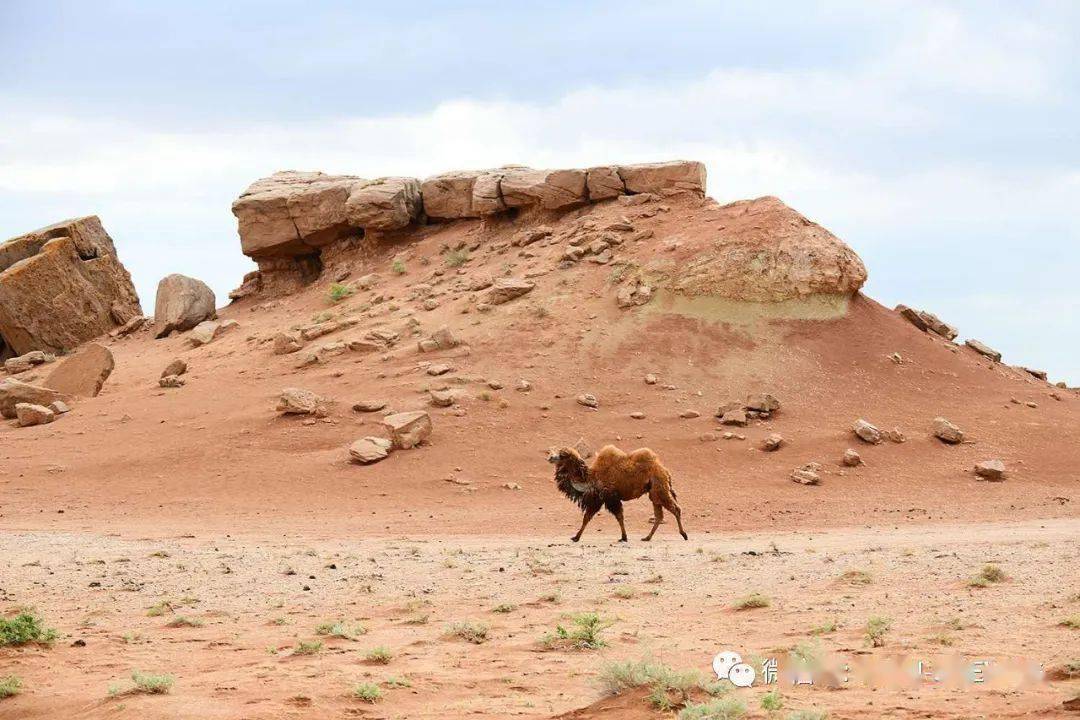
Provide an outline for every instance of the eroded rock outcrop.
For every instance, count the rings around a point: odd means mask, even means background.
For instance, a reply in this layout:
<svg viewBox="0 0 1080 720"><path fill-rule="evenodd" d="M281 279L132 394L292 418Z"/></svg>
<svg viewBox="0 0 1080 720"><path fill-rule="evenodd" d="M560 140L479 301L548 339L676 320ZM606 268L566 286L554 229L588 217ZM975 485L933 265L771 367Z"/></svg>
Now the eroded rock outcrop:
<svg viewBox="0 0 1080 720"><path fill-rule="evenodd" d="M688 160L634 165L616 165L582 169L535 169L522 166L445 173L423 180L405 177L392 177L369 180L354 176L337 176L316 172L283 171L254 182L233 204L243 252L259 264L259 275L247 275L242 286L230 294L236 300L270 287L286 291L318 277L331 245L351 247L369 236L402 231L427 219L443 221L488 217L530 208L545 211L558 211L629 194L647 193L661 197L684 193L705 194L705 166Z"/></svg>
<svg viewBox="0 0 1080 720"><path fill-rule="evenodd" d="M141 314L141 307L129 274L118 259L113 242L95 215L58 223L12 239L0 244L0 360L38 350L54 353L73 349L85 341L108 332Z"/></svg>

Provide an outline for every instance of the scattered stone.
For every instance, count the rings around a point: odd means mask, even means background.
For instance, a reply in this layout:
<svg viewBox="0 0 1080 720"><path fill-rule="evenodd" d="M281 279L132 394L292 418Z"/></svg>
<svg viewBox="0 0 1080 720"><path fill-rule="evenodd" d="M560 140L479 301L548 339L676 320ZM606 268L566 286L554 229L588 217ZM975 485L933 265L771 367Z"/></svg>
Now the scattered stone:
<svg viewBox="0 0 1080 720"><path fill-rule="evenodd" d="M1044 381L1048 381L1048 375L1046 371L1042 370L1034 369L1022 366L1021 369L1025 372L1029 374L1037 379Z"/></svg>
<svg viewBox="0 0 1080 720"><path fill-rule="evenodd" d="M722 434L722 438L726 440L745 440L747 436L729 431Z"/></svg>
<svg viewBox="0 0 1080 720"><path fill-rule="evenodd" d="M110 349L96 343L88 343L74 355L67 357L57 365L42 383L44 386L65 394L80 397L94 397L99 394L103 385L115 367L115 362Z"/></svg>
<svg viewBox="0 0 1080 720"><path fill-rule="evenodd" d="M688 409L680 413L680 418L687 419L694 419L700 417L700 413L695 410Z"/></svg>
<svg viewBox="0 0 1080 720"><path fill-rule="evenodd" d="M715 433L711 432L706 432L699 435L699 442L716 442L719 438Z"/></svg>
<svg viewBox="0 0 1080 720"><path fill-rule="evenodd" d="M410 449L422 443L428 439L432 431L432 423L427 411L411 411L389 415L383 418L383 423L390 431L394 449Z"/></svg>
<svg viewBox="0 0 1080 720"><path fill-rule="evenodd" d="M283 414L306 414L321 415L325 414L325 402L323 398L311 391L299 388L286 388L281 393L276 410Z"/></svg>
<svg viewBox="0 0 1080 720"><path fill-rule="evenodd" d="M821 467L819 463L811 462L793 470L790 477L792 481L800 484L809 485L817 485L821 484L821 478L819 474Z"/></svg>
<svg viewBox="0 0 1080 720"><path fill-rule="evenodd" d="M535 283L527 280L516 278L501 278L496 280L487 293L486 302L491 305L497 305L502 304L528 293L535 288Z"/></svg>
<svg viewBox="0 0 1080 720"><path fill-rule="evenodd" d="M10 358L4 361L4 368L9 374L13 375L28 371L34 367L45 363L53 361L55 357L39 350L35 350L16 357Z"/></svg>
<svg viewBox="0 0 1080 720"><path fill-rule="evenodd" d="M449 365L444 363L440 363L436 364L433 364L428 367L426 371L429 376L437 376L445 374L451 371L453 368Z"/></svg>
<svg viewBox="0 0 1080 720"><path fill-rule="evenodd" d="M635 419L645 419L646 415L643 411L634 411L629 414L630 418Z"/></svg>
<svg viewBox="0 0 1080 720"><path fill-rule="evenodd" d="M852 430L859 438L868 443L875 444L882 442L882 433L878 428L867 421L860 418L854 424Z"/></svg>
<svg viewBox="0 0 1080 720"><path fill-rule="evenodd" d="M851 467L855 467L861 465L863 461L860 454L856 450L849 448L843 454L841 462L844 466Z"/></svg>
<svg viewBox="0 0 1080 720"><path fill-rule="evenodd" d="M645 305L651 300L653 291L651 286L639 280L633 283L623 286L617 291L616 299L618 307L622 308L626 308Z"/></svg>
<svg viewBox="0 0 1080 720"><path fill-rule="evenodd" d="M24 382L13 377L8 377L0 381L0 416L10 419L16 418L15 406L19 403L23 403L46 406L57 400L67 400L68 396L49 387L43 387Z"/></svg>
<svg viewBox="0 0 1080 720"><path fill-rule="evenodd" d="M377 462L387 457L392 447L391 441L380 437L367 436L354 442L349 448L350 459L354 462L361 464L369 464Z"/></svg>
<svg viewBox="0 0 1080 720"><path fill-rule="evenodd" d="M919 314L929 330L951 341L958 335L958 330L942 321L935 315L927 311L920 311Z"/></svg>
<svg viewBox="0 0 1080 720"><path fill-rule="evenodd" d="M745 406L747 409L765 413L771 413L780 409L780 402L772 394L767 394L750 395L747 399Z"/></svg>
<svg viewBox="0 0 1080 720"><path fill-rule="evenodd" d="M762 441L761 448L763 451L770 452L778 450L785 442L783 437L780 434L774 433L768 436Z"/></svg>
<svg viewBox="0 0 1080 720"><path fill-rule="evenodd" d="M933 420L933 435L943 441L950 444L957 444L962 442L964 438L964 433L953 423L942 417L938 417Z"/></svg>
<svg viewBox="0 0 1080 720"><path fill-rule="evenodd" d="M490 380L485 384L491 389L495 390L499 390L504 387L502 383L496 380Z"/></svg>
<svg viewBox="0 0 1080 720"><path fill-rule="evenodd" d="M422 306L425 311L430 311L434 310L439 306L439 302L434 298L428 298L423 301Z"/></svg>
<svg viewBox="0 0 1080 720"><path fill-rule="evenodd" d="M577 403L586 407L593 408L598 408L598 400L593 394L582 394L576 397Z"/></svg>
<svg viewBox="0 0 1080 720"><path fill-rule="evenodd" d="M1025 400L1024 405L1029 408L1035 409L1039 406L1033 401L1026 401Z"/></svg>
<svg viewBox="0 0 1080 720"><path fill-rule="evenodd" d="M55 419L55 413L48 407L36 404L26 403L16 403L15 410L18 426L24 427L50 423Z"/></svg>
<svg viewBox="0 0 1080 720"><path fill-rule="evenodd" d="M522 488L520 484L511 482L507 482L502 485L503 489L514 490L521 490Z"/></svg>
<svg viewBox="0 0 1080 720"><path fill-rule="evenodd" d="M649 385L653 385L657 384L658 380L657 375L650 373L645 375L644 382Z"/></svg>
<svg viewBox="0 0 1080 720"><path fill-rule="evenodd" d="M214 318L216 314L216 301L213 291L202 281L179 274L172 274L162 279L158 286L155 307L155 337L160 338L165 337L172 332L189 330L205 320Z"/></svg>
<svg viewBox="0 0 1080 720"><path fill-rule="evenodd" d="M999 459L992 459L979 462L974 466L974 471L978 477L991 481L1003 481L1006 470L1004 463Z"/></svg>
<svg viewBox="0 0 1080 720"><path fill-rule="evenodd" d="M185 360L178 358L170 362L162 372L160 377L165 377L169 375L179 376L184 374L187 372L188 366Z"/></svg>
<svg viewBox="0 0 1080 720"><path fill-rule="evenodd" d="M519 379L515 389L520 392L530 392L532 389L532 383L525 379Z"/></svg>
<svg viewBox="0 0 1080 720"><path fill-rule="evenodd" d="M453 405L455 401L455 396L452 390L429 390L430 402L433 406L440 407L449 407Z"/></svg>
<svg viewBox="0 0 1080 720"><path fill-rule="evenodd" d="M194 328L188 336L188 340L193 346L198 347L209 343L226 333L239 328L239 323L235 320L231 320L224 321L208 320L200 323Z"/></svg>
<svg viewBox="0 0 1080 720"><path fill-rule="evenodd" d="M381 411L386 407L387 403L381 400L362 400L353 404L352 408L354 411L367 413Z"/></svg>
<svg viewBox="0 0 1080 720"><path fill-rule="evenodd" d="M590 445L583 438L579 438L573 446L573 449L578 452L579 456L584 459L588 459L593 455L593 451Z"/></svg>
<svg viewBox="0 0 1080 720"><path fill-rule="evenodd" d="M139 314L133 317L129 320L113 330L109 332L110 336L115 338L127 336L141 329L151 322L152 318Z"/></svg>
<svg viewBox="0 0 1080 720"><path fill-rule="evenodd" d="M903 304L900 304L895 307L895 311L924 333L928 330L928 326L919 313L919 312Z"/></svg>
<svg viewBox="0 0 1080 720"><path fill-rule="evenodd" d="M747 414L741 407L724 412L720 421L722 425L746 426L748 422Z"/></svg>
<svg viewBox="0 0 1080 720"><path fill-rule="evenodd" d="M304 347L304 342L299 333L298 332L279 332L274 336L273 345L273 352L280 355L294 353L300 350Z"/></svg>
<svg viewBox="0 0 1080 720"><path fill-rule="evenodd" d="M350 351L367 353L374 352L379 352L387 349L385 344L368 339L364 339L358 340L354 339L346 342L346 346Z"/></svg>
<svg viewBox="0 0 1080 720"><path fill-rule="evenodd" d="M903 365L903 360L902 356L898 353L894 352L888 356L891 361L898 365Z"/></svg>
<svg viewBox="0 0 1080 720"><path fill-rule="evenodd" d="M735 401L731 401L720 405L715 413L716 418L722 418L727 412L744 409L743 403ZM672 387L665 389L674 389L673 385Z"/></svg>
<svg viewBox="0 0 1080 720"><path fill-rule="evenodd" d="M900 444L906 442L906 437L900 428L893 428L893 429L884 431L883 436L888 440L894 443Z"/></svg>
<svg viewBox="0 0 1080 720"><path fill-rule="evenodd" d="M185 378L175 375L165 375L159 379L159 386L163 388L178 388L184 386L186 382Z"/></svg>
<svg viewBox="0 0 1080 720"><path fill-rule="evenodd" d="M1001 353L991 348L985 344L975 339L966 339L965 345L980 354L989 358L995 362L1000 362L1002 357Z"/></svg>
<svg viewBox="0 0 1080 720"><path fill-rule="evenodd" d="M431 338L437 345L438 349L450 349L457 346L461 343L451 330L446 326L442 326L432 334Z"/></svg>
<svg viewBox="0 0 1080 720"><path fill-rule="evenodd" d="M62 400L56 400L48 405L49 409L53 411L56 415L65 414L71 411L68 404Z"/></svg>

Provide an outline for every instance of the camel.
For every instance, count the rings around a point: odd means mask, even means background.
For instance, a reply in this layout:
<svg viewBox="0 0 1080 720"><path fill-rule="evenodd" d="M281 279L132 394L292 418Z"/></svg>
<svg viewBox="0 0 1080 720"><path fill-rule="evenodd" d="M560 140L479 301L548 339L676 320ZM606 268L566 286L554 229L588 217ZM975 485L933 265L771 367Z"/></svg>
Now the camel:
<svg viewBox="0 0 1080 720"><path fill-rule="evenodd" d="M557 488L583 509L584 515L580 530L570 539L578 543L587 525L601 507L606 507L618 520L621 531L620 542L627 542L627 537L622 507L623 502L636 499L647 493L653 505L654 515L652 528L642 541L650 541L662 521L665 508L675 516L679 531L684 540L688 538L681 521L681 511L669 472L660 462L657 454L647 448L638 449L628 454L609 444L601 449L590 467L573 448L564 448L549 455L549 461L556 465L555 480Z"/></svg>

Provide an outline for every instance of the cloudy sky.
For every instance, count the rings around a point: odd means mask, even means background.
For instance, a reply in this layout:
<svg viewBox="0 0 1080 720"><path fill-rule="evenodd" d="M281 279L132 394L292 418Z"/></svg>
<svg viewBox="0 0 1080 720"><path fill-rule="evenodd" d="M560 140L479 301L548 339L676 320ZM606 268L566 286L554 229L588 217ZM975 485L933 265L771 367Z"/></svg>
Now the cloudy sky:
<svg viewBox="0 0 1080 720"><path fill-rule="evenodd" d="M229 202L252 180L279 169L316 169L371 177L519 163L543 167L690 158L707 162L710 194L722 202L772 193L830 229L859 251L871 272L866 292L883 303L921 306L1005 353L1007 361L1045 368L1056 378L1080 384L1080 6L1073 2L761 2L382 2L64 2L1 0L0 25L0 237L9 237L70 216L95 213L103 218L149 312L159 277L180 271L210 282L221 300L252 265L241 255Z"/></svg>

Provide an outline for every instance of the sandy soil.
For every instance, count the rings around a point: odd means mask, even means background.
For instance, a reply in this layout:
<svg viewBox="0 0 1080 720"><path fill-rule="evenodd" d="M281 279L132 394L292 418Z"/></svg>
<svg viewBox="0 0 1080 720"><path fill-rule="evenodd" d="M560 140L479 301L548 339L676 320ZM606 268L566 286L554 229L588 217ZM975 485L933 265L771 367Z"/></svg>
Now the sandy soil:
<svg viewBox="0 0 1080 720"><path fill-rule="evenodd" d="M712 656L724 648L767 657L808 641L824 653L850 658L899 655L932 659L953 651L970 660L1024 658L1051 666L1074 658L1078 633L1057 623L1080 610L1080 522L1071 520L908 528L840 529L819 533L756 533L622 546L594 537L576 547L560 538L507 537L501 540L448 537L319 540L293 537L162 537L136 539L58 532L13 532L0 535L4 560L3 600L7 607L30 602L63 634L54 647L4 651L4 669L24 678L27 692L0 705L2 717L276 718L281 717L546 717L588 704L601 696L594 679L604 662L652 656L675 666L708 670ZM1005 690L925 687L912 690L827 689L811 686L782 689L788 708L828 709L833 717L1045 717L1056 713L1074 682ZM573 613L594 610L614 620L599 651L547 650L539 640ZM163 696L127 695L132 670L175 675L173 692ZM349 695L359 682L385 683L390 678L406 679L410 687L386 688L384 700L370 705ZM894 621L884 648L868 648L863 637L866 620L878 614ZM465 621L489 625L488 641L475 645L447 635L448 626ZM991 561L1005 570L1008 580L985 588L969 588L966 581ZM731 604L751 590L771 598L767 608L735 612ZM351 640L317 635L316 625L339 620L356 635ZM383 645L393 654L386 666L365 660L368 651ZM735 690L755 709L765 688ZM300 641L322 640L322 649L311 655L297 654ZM869 573L868 585L842 579L852 569ZM813 637L810 630L832 621L838 629ZM169 627L179 616L198 622L196 627ZM147 610L164 601L171 607L152 618ZM655 715L641 702L631 704L644 718ZM597 711L575 717L619 716Z"/></svg>
<svg viewBox="0 0 1080 720"><path fill-rule="evenodd" d="M611 267L556 269L559 246L506 247L514 228L463 223L422 230L419 241L364 260L344 272L381 274L379 287L332 305L325 282L285 299L247 299L221 312L242 327L202 348L191 348L182 336L154 341L148 333L109 342L117 365L103 392L50 425L27 428L0 425L0 610L33 605L63 636L52 648L0 649L0 672L24 679L23 694L0 702L0 717L276 718L281 717L548 717L580 708L579 717L653 717L637 694L601 701L593 680L605 661L653 655L678 666L707 670L712 655L730 645L759 655L807 642L810 629L834 619L839 629L817 639L822 652L858 657L954 651L968 657L1026 657L1049 665L1077 659L1080 634L1057 623L1079 612L1080 396L921 332L871 300L857 295L844 316L832 319L705 318L684 308L617 309ZM644 500L626 505L632 543L617 546L614 519L600 514L579 546L567 542L581 516L554 488L546 451L580 438L593 446L652 447L673 473L691 542L664 524L651 545L640 544L652 511ZM921 689L916 691L793 689L787 707L828 709L834 717L1044 717L1056 715L1076 683L1066 681L1014 691ZM376 325L400 330L403 339L388 353L338 356L305 368L271 350L272 335L325 313L359 319L358 325L312 344L359 336ZM347 446L360 436L382 433L379 417L350 409L360 399L383 399L391 410L427 408L436 426L430 444L367 467L348 462ZM623 261L643 262L669 240L686 249L708 241L709 207L673 202L673 212L628 219L657 237L618 250ZM602 651L543 650L538 639L570 613L589 610L616 619ZM536 290L489 313L476 313L456 282L506 273L534 276ZM712 415L719 403L768 390L783 402L778 414L744 428L720 427ZM287 386L307 387L334 401L327 419L278 416L276 396ZM419 354L407 318L418 318L420 336L448 324L464 342L448 352ZM331 619L368 629L353 639L324 637L321 652L297 656L295 648ZM132 670L175 674L173 692L162 696L127 695ZM905 432L904 443L860 444L849 430L856 417ZM479 645L445 637L447 624L467 620L490 624L490 640ZM937 415L949 417L968 433L965 444L947 447L928 433ZM873 614L894 620L885 648L866 649L862 629ZM174 356L190 363L185 388L161 389L156 378ZM823 485L808 488L789 481L790 470L809 461L823 463ZM1006 482L977 482L971 466L990 457L1006 461ZM987 562L999 563L1010 579L979 590L965 584ZM439 253L461 241L479 244L463 267L445 269ZM443 385L462 391L456 408L430 408L425 390ZM386 698L370 705L349 694L358 681L382 682ZM735 613L730 603L755 590L773 599L769 608ZM421 281L434 287L440 306L424 312L414 291ZM861 451L865 466L842 469L838 459L848 446ZM606 222L632 210L602 204L586 211ZM853 587L838 578L851 569L870 572L872 583ZM787 440L779 452L761 452L759 442L775 431ZM364 659L378 645L395 654L385 668ZM426 375L425 362L447 362L455 369L438 379ZM409 272L397 277L387 268L404 251ZM586 391L599 397L596 411L574 402ZM199 621L197 627L167 627L177 615ZM409 678L410 687L387 687L390 676ZM148 617L150 606L171 603L165 615ZM753 710L762 691L743 690Z"/></svg>

